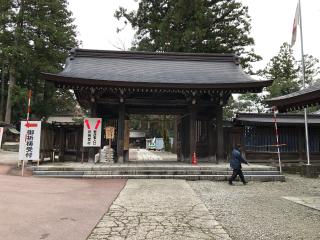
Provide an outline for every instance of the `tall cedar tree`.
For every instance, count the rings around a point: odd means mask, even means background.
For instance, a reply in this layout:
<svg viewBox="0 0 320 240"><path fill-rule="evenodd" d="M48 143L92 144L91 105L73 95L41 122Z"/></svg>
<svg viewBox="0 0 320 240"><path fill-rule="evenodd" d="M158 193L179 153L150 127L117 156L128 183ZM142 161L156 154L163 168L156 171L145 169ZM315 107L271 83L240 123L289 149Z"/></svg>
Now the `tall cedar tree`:
<svg viewBox="0 0 320 240"><path fill-rule="evenodd" d="M320 84L320 70L319 59L318 59L313 56L308 54L304 56L305 66L305 81L306 87L316 84ZM300 89L303 89L302 76L301 61L298 61L299 71L299 76L300 82L299 80Z"/></svg>
<svg viewBox="0 0 320 240"><path fill-rule="evenodd" d="M7 66L8 64L8 60L7 56L9 55L10 51L11 45L13 42L13 36L11 31L9 30L12 28L12 24L11 20L14 15L13 11L12 10L13 6L13 2L10 0L1 0L0 9L0 63L1 79L1 90L0 95L1 93L0 110L0 121L4 120L5 107L6 87L6 78L8 78L8 70Z"/></svg>
<svg viewBox="0 0 320 240"><path fill-rule="evenodd" d="M70 49L78 45L76 38L76 28L73 23L72 14L67 8L67 0L15 0L11 9L15 14L11 20L12 21L10 30L13 35L13 43L5 43L12 48L9 54L4 57L8 59L8 69L12 71L11 77L17 85L13 88L11 97L13 109L13 121L17 121L20 118L25 118L25 107L22 107L26 99L26 89L33 89L33 112L35 116L40 117L47 116L56 111L58 102L60 107L61 99L56 98L58 95L70 103L65 105L69 111L74 108L75 102L70 92L66 91L57 90L52 86L45 83L40 76L40 72L48 72L55 73L61 70Z"/></svg>
<svg viewBox="0 0 320 240"><path fill-rule="evenodd" d="M296 63L295 59L293 55L292 49L288 43L284 43L280 48L278 55L273 57L267 65L265 69L260 73L264 78L273 80L273 84L266 89L269 93L268 98L270 98L288 94L293 92L299 90L298 72L299 70Z"/></svg>
<svg viewBox="0 0 320 240"><path fill-rule="evenodd" d="M206 0L140 0L138 11L133 11L129 12L121 6L115 13L115 17L119 20L124 19L126 24L129 22L136 31L133 47L134 50L162 52L183 52L206 53L236 53L241 55L241 64L248 73L252 73L252 67L249 63L261 60L261 57L255 54L253 48L249 47L254 45L254 39L249 36L251 25L251 20L248 11L248 7L242 5L241 1L231 0L214 0L210 1Z"/></svg>
<svg viewBox="0 0 320 240"><path fill-rule="evenodd" d="M208 53L237 53L242 55L242 66L250 71L250 63L261 59L261 57L255 54L253 50L247 47L254 45L254 40L249 36L251 25L247 7L242 5L241 1L231 0L140 0L138 11L133 11L129 12L121 6L115 13L115 17L119 20L124 19L126 24L128 21L136 31L135 39L133 43L133 49L144 51L169 52L185 52Z"/></svg>
<svg viewBox="0 0 320 240"><path fill-rule="evenodd" d="M296 61L293 55L292 49L288 43L283 43L278 54L272 58L265 68L258 73L264 78L274 80L273 85L266 89L269 94L266 96L255 94L246 94L239 96L238 101L231 99L229 103L230 107L226 109L226 113L229 117L234 115L233 109L237 109L239 111L246 111L263 112L267 110L267 106L264 102L264 98L270 98L280 96L302 89L302 78L301 61ZM319 83L320 71L319 60L311 55L304 55L305 63L305 80L306 86L308 86Z"/></svg>

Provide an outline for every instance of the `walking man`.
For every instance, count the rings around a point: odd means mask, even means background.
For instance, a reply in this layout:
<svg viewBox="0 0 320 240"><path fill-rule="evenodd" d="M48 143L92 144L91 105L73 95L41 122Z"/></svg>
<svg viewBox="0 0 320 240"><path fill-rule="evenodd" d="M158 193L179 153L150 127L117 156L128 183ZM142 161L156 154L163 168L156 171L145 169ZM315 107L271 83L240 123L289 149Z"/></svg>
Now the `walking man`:
<svg viewBox="0 0 320 240"><path fill-rule="evenodd" d="M229 179L229 183L230 185L234 184L231 182L234 181L238 174L241 180L244 185L248 183L246 182L243 174L242 169L241 163L245 163L245 164L249 165L247 161L241 156L240 148L238 145L232 150L231 157L230 166L233 170L233 174L232 175Z"/></svg>

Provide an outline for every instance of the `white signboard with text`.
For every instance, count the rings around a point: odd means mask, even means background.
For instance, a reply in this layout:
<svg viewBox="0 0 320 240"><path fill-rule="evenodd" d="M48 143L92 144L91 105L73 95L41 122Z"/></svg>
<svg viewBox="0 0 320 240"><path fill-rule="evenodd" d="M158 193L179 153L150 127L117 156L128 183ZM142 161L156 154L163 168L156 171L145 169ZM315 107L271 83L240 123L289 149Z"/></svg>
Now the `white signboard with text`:
<svg viewBox="0 0 320 240"><path fill-rule="evenodd" d="M3 127L0 127L0 148L2 144L2 141L4 129Z"/></svg>
<svg viewBox="0 0 320 240"><path fill-rule="evenodd" d="M40 150L41 125L41 121L22 121L21 124L20 136L19 153L19 160L39 160Z"/></svg>
<svg viewBox="0 0 320 240"><path fill-rule="evenodd" d="M83 140L83 147L100 147L101 145L101 131L102 119L100 118L85 118L84 121Z"/></svg>

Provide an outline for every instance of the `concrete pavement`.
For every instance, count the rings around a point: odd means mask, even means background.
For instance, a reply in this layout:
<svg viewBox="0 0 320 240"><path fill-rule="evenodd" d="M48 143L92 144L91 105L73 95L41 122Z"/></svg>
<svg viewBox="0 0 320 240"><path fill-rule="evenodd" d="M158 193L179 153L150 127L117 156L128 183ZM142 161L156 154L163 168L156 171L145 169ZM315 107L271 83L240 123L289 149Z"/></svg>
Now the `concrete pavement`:
<svg viewBox="0 0 320 240"><path fill-rule="evenodd" d="M315 196L309 197L311 196L305 197L307 196L303 196L299 197L283 197L283 198L301 205L314 209L320 211L320 196Z"/></svg>
<svg viewBox="0 0 320 240"><path fill-rule="evenodd" d="M115 239L120 240L128 239L132 240L141 239L173 240L210 239L230 239L229 236L218 222L214 219L200 199L196 195L186 181L182 180L160 180L150 179L148 180L128 180L127 184L124 189L94 230L87 240L99 240L106 239L111 240Z"/></svg>
<svg viewBox="0 0 320 240"><path fill-rule="evenodd" d="M129 150L129 157L131 161L136 161L140 162L145 161L177 161L177 155L169 152L161 151L157 151L142 149L135 149L133 148Z"/></svg>

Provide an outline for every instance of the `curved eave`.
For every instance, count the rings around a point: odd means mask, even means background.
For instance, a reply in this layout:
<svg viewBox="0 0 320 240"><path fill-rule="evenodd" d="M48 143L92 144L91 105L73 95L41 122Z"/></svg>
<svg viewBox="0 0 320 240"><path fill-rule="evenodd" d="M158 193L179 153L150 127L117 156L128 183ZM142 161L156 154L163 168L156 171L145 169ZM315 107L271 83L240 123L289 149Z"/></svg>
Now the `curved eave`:
<svg viewBox="0 0 320 240"><path fill-rule="evenodd" d="M139 82L117 81L88 79L69 77L56 74L45 73L41 73L44 80L50 81L55 83L55 85L59 87L64 86L72 86L76 85L90 87L88 86L101 87L120 87L127 88L125 87L144 88L151 88L174 89L229 89L235 92L261 92L263 88L271 85L273 81L271 80L258 81L254 81L238 83L229 83L207 84L199 84L177 83L161 83Z"/></svg>
<svg viewBox="0 0 320 240"><path fill-rule="evenodd" d="M318 91L312 92L286 98L285 97L281 98L282 97L266 100L266 103L270 106L276 106L277 108L280 112L284 112L298 110L308 107L313 106L320 104L320 90Z"/></svg>

